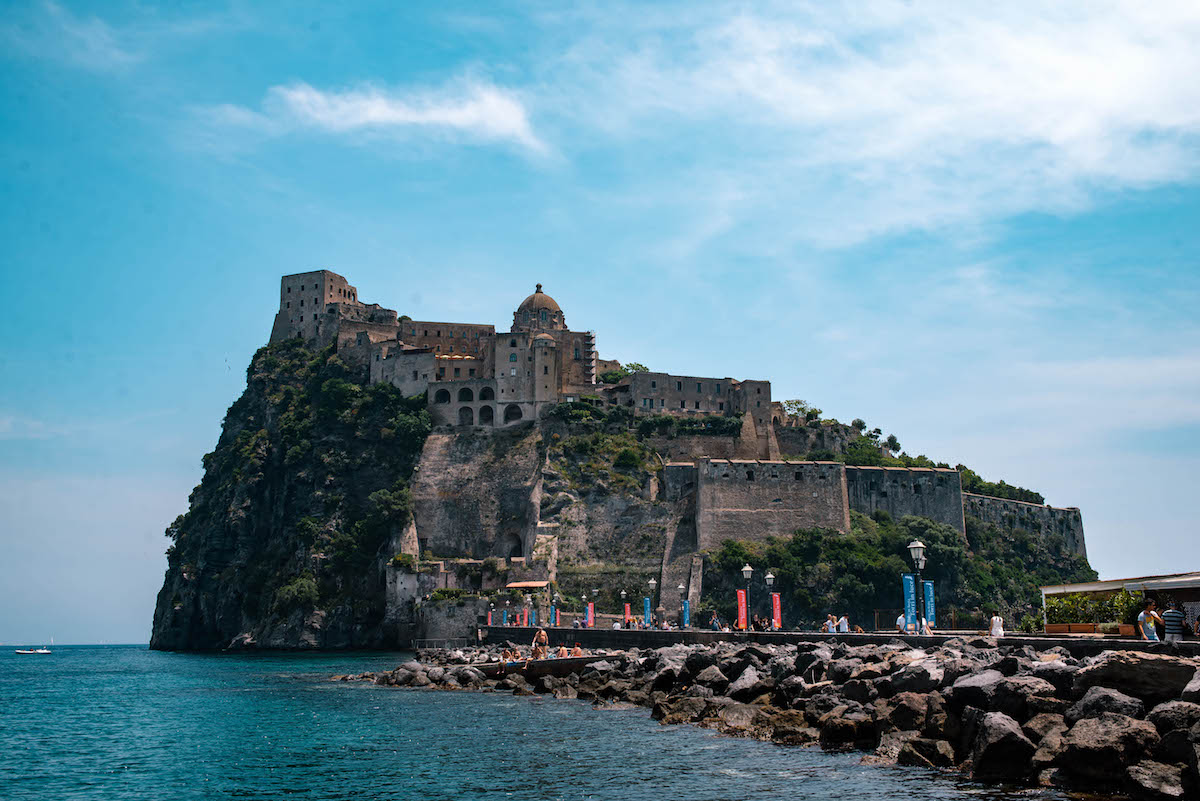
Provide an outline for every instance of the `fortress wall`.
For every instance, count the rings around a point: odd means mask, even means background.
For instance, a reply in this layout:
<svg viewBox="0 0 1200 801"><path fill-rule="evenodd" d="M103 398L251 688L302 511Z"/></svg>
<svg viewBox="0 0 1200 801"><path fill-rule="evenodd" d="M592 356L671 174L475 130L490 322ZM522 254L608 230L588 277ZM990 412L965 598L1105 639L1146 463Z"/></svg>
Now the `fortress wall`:
<svg viewBox="0 0 1200 801"><path fill-rule="evenodd" d="M675 436L677 437L655 436L649 437L643 441L645 445L659 454L667 461L691 461L704 457L724 459L755 459L758 455L756 440L740 437L697 435Z"/></svg>
<svg viewBox="0 0 1200 801"><path fill-rule="evenodd" d="M963 492L964 514L1007 529L1020 528L1038 534L1058 533L1065 539L1067 548L1073 553L1086 558L1086 547L1080 510L1074 507L1062 508L978 495Z"/></svg>
<svg viewBox="0 0 1200 801"><path fill-rule="evenodd" d="M956 470L922 468L847 466L846 471L849 504L852 510L870 515L879 510L885 511L897 520L906 515L918 515L949 525L965 535L963 496L959 474Z"/></svg>
<svg viewBox="0 0 1200 801"><path fill-rule="evenodd" d="M857 437L859 432L847 424L833 424L827 425L819 423L814 426L806 425L792 426L777 424L773 426L779 449L782 454L801 458L813 450L826 449L838 453L844 453L849 443Z"/></svg>
<svg viewBox="0 0 1200 801"><path fill-rule="evenodd" d="M663 476L662 499L666 501L677 501L694 492L696 488L697 474L697 469L694 462L675 462L664 465Z"/></svg>
<svg viewBox="0 0 1200 801"><path fill-rule="evenodd" d="M464 354L486 359L492 353L496 334L494 326L490 325L444 322L418 321L406 320L399 327L399 338L408 345L429 348L438 354Z"/></svg>
<svg viewBox="0 0 1200 801"><path fill-rule="evenodd" d="M849 516L844 465L831 462L791 462L702 459L697 466L696 523L699 550L716 547L725 539L763 539L769 536L788 537L798 528L821 527L849 531Z"/></svg>

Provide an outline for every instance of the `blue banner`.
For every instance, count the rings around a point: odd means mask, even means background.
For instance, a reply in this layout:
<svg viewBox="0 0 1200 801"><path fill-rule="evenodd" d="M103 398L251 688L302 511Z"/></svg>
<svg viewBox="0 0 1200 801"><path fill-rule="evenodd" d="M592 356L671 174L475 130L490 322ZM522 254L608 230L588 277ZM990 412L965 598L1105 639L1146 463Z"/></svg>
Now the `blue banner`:
<svg viewBox="0 0 1200 801"><path fill-rule="evenodd" d="M537 612L536 608L530 610L529 624L532 628L537 626Z"/></svg>
<svg viewBox="0 0 1200 801"><path fill-rule="evenodd" d="M504 609L502 617L502 625L507 627L508 623L508 609Z"/></svg>
<svg viewBox="0 0 1200 801"><path fill-rule="evenodd" d="M550 611L548 621L548 625L552 627L556 625L557 616L556 615L556 604L551 604Z"/></svg>
<svg viewBox="0 0 1200 801"><path fill-rule="evenodd" d="M926 580L922 582L924 586L924 593L925 615L928 625L932 628L936 627L936 618L934 592L934 582Z"/></svg>
<svg viewBox="0 0 1200 801"><path fill-rule="evenodd" d="M690 626L690 604L689 600L685 599L682 602L682 613L681 618L682 622L682 626L686 627Z"/></svg>
<svg viewBox="0 0 1200 801"><path fill-rule="evenodd" d="M644 597L644 622L647 627L651 625L651 599L648 597Z"/></svg>
<svg viewBox="0 0 1200 801"><path fill-rule="evenodd" d="M911 573L904 573L902 576L902 583L904 598L904 612L907 630L917 632L917 622L916 575Z"/></svg>

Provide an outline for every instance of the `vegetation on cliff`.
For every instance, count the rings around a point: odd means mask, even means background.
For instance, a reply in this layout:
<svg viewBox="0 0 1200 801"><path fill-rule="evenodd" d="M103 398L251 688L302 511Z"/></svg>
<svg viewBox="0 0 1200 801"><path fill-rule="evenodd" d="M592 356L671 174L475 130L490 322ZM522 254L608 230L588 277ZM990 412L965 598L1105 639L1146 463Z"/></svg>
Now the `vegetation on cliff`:
<svg viewBox="0 0 1200 801"><path fill-rule="evenodd" d="M909 515L898 522L882 511L871 518L852 511L850 534L821 529L800 530L790 539L773 539L767 542L725 541L707 560L704 604L728 619L734 612L734 590L745 585L739 571L746 562L755 568L752 591L753 612L766 615L768 608L762 576L769 570L776 576L774 590L780 592L785 621L789 627L801 623L814 626L829 613L848 614L852 622L872 630L875 610L885 610L894 617L901 604L900 574L913 571L906 546L915 538L926 544L928 563L922 578L935 581L939 623L947 625L952 611L962 620L978 626L987 610L999 608L1011 626L1040 609L1040 585L1095 580L1096 574L1082 557L1072 554L1058 534L1037 535L1020 529L1008 530L967 517L967 540L951 527Z"/></svg>
<svg viewBox="0 0 1200 801"><path fill-rule="evenodd" d="M386 546L410 520L409 478L431 426L424 397L406 398L388 384L367 385L366 376L345 364L329 349L315 353L297 339L266 346L256 353L247 371L247 390L228 410L217 448L203 458L204 476L189 498L190 508L169 526L168 570L155 614L152 648L222 648L239 636L262 644L367 646L383 642L384 587L381 567L394 553Z"/></svg>

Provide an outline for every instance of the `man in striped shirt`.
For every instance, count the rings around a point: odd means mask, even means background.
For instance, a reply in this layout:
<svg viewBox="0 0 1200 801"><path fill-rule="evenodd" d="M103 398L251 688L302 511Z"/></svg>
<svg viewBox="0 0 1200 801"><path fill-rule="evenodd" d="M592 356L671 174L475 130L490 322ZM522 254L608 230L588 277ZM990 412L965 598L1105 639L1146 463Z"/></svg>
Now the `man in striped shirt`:
<svg viewBox="0 0 1200 801"><path fill-rule="evenodd" d="M1162 616L1165 632L1165 641L1170 642L1177 642L1182 641L1183 626L1185 615L1178 607L1177 603L1173 600L1168 603L1168 609L1164 612Z"/></svg>

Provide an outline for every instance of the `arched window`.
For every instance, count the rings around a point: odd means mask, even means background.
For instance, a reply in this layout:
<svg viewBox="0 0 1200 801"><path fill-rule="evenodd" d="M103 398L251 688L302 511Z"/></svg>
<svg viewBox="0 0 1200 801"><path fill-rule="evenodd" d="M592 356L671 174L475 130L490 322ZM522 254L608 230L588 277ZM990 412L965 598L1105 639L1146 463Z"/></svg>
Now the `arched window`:
<svg viewBox="0 0 1200 801"><path fill-rule="evenodd" d="M517 362L518 360L517 354L513 353L509 355L509 361L512 362Z"/></svg>
<svg viewBox="0 0 1200 801"><path fill-rule="evenodd" d="M511 339L510 340L509 347L514 348L517 346L517 342L515 338Z"/></svg>
<svg viewBox="0 0 1200 801"><path fill-rule="evenodd" d="M511 404L505 408L504 417L504 422L507 423L521 420L523 416L522 410L515 404Z"/></svg>
<svg viewBox="0 0 1200 801"><path fill-rule="evenodd" d="M494 390L490 387L483 387L480 391L479 396L479 400L483 401L494 400L495 396Z"/></svg>
<svg viewBox="0 0 1200 801"><path fill-rule="evenodd" d="M463 386L458 393L458 402L473 402L474 398L472 389Z"/></svg>
<svg viewBox="0 0 1200 801"><path fill-rule="evenodd" d="M490 406L482 406L479 411L479 425L492 425L494 422L494 409Z"/></svg>
<svg viewBox="0 0 1200 801"><path fill-rule="evenodd" d="M465 406L458 409L458 421L460 425L465 425L469 426L474 424L474 413L471 407Z"/></svg>
<svg viewBox="0 0 1200 801"><path fill-rule="evenodd" d="M441 404L444 403L449 403L451 399L449 390L444 389L439 389L435 395L435 403Z"/></svg>

